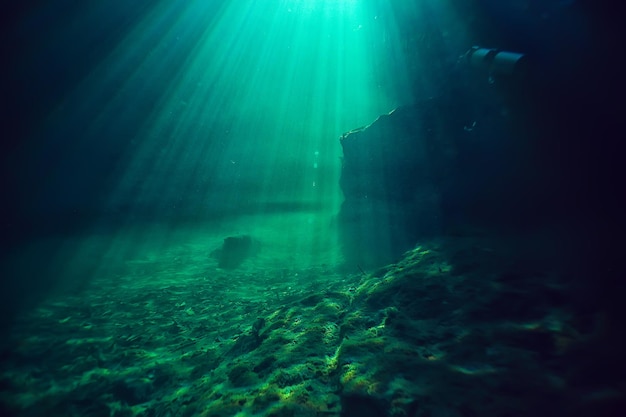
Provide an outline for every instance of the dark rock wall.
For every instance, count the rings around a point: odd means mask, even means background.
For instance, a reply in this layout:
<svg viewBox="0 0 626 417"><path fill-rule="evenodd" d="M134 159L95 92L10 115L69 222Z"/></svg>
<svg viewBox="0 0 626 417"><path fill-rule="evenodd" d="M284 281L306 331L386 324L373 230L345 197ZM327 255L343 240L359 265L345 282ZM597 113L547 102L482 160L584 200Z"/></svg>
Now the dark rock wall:
<svg viewBox="0 0 626 417"><path fill-rule="evenodd" d="M520 90L527 81L502 79L491 85L486 74L455 64L450 71L450 81L437 97L415 100L414 104L401 107L381 116L369 125L346 133L341 138L343 160L340 184L345 198L338 217L340 238L347 265L376 266L392 262L422 239L443 234L457 235L480 229L520 230L532 223L545 223L547 197L552 191L545 176L546 164L538 158L533 140L529 140L537 130L528 125L526 114L506 100L502 90L514 83Z"/></svg>
<svg viewBox="0 0 626 417"><path fill-rule="evenodd" d="M430 99L415 105L401 107L379 118L370 125L344 134L341 139L344 156L340 184L345 198L339 216L340 237L347 263L368 266L388 262L412 246L419 236L429 236L440 232L442 225L440 208L442 201L442 188L450 178L452 165L456 157L451 131L464 132L461 119L455 120L454 113L443 111L443 101Z"/></svg>

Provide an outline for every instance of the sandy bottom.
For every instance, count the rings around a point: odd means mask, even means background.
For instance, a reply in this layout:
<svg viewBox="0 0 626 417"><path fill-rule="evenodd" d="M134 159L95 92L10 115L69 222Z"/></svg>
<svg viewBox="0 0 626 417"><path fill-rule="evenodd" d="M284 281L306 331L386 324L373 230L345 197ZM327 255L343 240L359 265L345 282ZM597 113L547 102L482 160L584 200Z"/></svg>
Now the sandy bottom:
<svg viewBox="0 0 626 417"><path fill-rule="evenodd" d="M480 237L442 238L425 242L405 254L399 263L368 271L343 266L329 216L302 214L240 220L236 223L120 230L35 243L18 256L13 271L27 270L42 250L46 249L45 268L54 284L48 285L50 294L18 317L8 339L1 344L0 399L3 415L36 416L241 416L380 416L439 417L577 415L599 409L622 395L624 386L586 377L595 369L589 349L599 332L601 317L586 321L569 310L561 275L541 249ZM263 250L234 270L221 270L210 254L226 236L245 232L259 239Z"/></svg>

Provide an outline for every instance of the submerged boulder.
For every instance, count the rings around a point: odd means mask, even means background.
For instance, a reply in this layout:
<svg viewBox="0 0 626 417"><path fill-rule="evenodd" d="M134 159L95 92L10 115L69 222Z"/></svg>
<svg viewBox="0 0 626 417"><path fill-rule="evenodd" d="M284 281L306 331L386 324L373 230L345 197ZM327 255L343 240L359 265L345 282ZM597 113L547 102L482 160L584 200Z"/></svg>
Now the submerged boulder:
<svg viewBox="0 0 626 417"><path fill-rule="evenodd" d="M236 236L226 237L223 242L222 247L213 251L211 255L218 260L218 267L225 269L234 269L240 266L247 258L254 256L259 252L260 246L259 242L248 235Z"/></svg>

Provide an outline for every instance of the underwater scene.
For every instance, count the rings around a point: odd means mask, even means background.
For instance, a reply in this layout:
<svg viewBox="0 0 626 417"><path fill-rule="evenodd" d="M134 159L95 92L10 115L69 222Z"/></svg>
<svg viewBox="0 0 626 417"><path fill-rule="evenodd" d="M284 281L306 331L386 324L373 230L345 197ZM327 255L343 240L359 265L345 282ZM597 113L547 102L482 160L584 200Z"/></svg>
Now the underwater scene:
<svg viewBox="0 0 626 417"><path fill-rule="evenodd" d="M615 417L626 416L626 315L623 133L623 27L618 14L600 0L149 0L121 1L32 0L5 11L1 24L4 64L2 79L0 309L0 417Z"/></svg>

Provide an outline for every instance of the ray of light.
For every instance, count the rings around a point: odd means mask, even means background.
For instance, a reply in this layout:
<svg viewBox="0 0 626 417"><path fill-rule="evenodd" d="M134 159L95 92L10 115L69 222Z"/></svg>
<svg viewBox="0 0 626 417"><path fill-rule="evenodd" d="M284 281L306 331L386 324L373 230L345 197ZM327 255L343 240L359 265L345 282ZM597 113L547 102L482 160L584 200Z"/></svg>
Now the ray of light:
<svg viewBox="0 0 626 417"><path fill-rule="evenodd" d="M210 8L205 1L199 0L178 4L162 1L144 13L142 18L61 104L53 118L69 113L78 122L80 133L67 158L82 159L84 154L106 148L105 140L124 150L107 170L108 179L102 188L100 209L108 216L124 217L127 228L122 237L111 242L117 247L106 251L123 257L141 244L154 246L159 238L165 245L182 225L214 222L228 216L252 215L249 221L221 228L224 233L260 231L268 239L280 240L281 247L317 259L316 253L336 243L329 218L338 211L342 198L339 184L341 149L338 139L343 132L362 126L410 99L407 84L406 38L395 22L404 16L385 2L288 0L268 1L215 2ZM157 224L166 231L148 240L135 230L147 223ZM305 213L300 219L269 216L286 210ZM403 12L416 15L422 12L410 7ZM127 239L135 232L137 241L129 243Z"/></svg>

